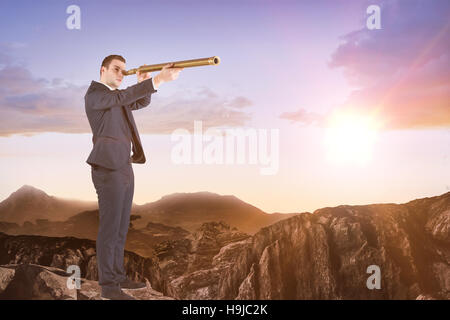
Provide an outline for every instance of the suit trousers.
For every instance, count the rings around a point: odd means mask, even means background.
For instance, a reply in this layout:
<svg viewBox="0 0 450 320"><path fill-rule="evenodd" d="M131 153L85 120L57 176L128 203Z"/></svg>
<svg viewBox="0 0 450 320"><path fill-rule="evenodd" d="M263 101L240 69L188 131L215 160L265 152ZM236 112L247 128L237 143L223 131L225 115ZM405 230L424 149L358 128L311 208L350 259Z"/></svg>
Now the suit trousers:
<svg viewBox="0 0 450 320"><path fill-rule="evenodd" d="M92 180L95 187L98 198L99 210L99 224L96 247L99 284L103 291L111 289L119 288L119 283L126 279L126 273L124 267L124 249L130 221L130 215L134 191L134 176L131 162L116 170L113 170L99 166L92 166L91 169Z"/></svg>

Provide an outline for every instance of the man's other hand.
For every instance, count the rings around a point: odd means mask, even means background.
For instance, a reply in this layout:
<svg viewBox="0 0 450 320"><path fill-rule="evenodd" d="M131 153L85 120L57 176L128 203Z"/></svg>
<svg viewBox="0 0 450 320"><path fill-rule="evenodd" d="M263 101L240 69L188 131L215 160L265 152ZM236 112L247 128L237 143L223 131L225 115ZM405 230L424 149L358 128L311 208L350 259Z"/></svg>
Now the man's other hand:
<svg viewBox="0 0 450 320"><path fill-rule="evenodd" d="M173 67L174 63L170 63L166 65L165 65L160 72L154 77L154 81L155 81L157 88L161 83L168 82L174 80L178 78L179 74L184 68L177 67Z"/></svg>
<svg viewBox="0 0 450 320"><path fill-rule="evenodd" d="M138 83L139 83L147 79L151 78L151 72L142 72L138 71L136 72ZM144 66L146 66L145 63Z"/></svg>

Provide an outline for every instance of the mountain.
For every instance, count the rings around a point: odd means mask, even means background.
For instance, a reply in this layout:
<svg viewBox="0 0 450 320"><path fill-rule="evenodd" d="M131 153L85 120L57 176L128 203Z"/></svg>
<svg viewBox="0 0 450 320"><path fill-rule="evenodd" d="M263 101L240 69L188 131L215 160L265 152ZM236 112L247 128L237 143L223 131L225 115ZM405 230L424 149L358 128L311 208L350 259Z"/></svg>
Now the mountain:
<svg viewBox="0 0 450 320"><path fill-rule="evenodd" d="M9 222L22 224L26 221L34 222L37 219L48 219L54 221L61 221L66 219L73 215L85 210L93 209L99 206L94 202L88 202L62 199L47 195L44 191L38 189L28 185L24 185L0 203L0 221L5 222Z"/></svg>
<svg viewBox="0 0 450 320"><path fill-rule="evenodd" d="M244 233L222 221L204 223L192 233L180 238L164 240L155 244L155 255L151 258L144 258L127 251L125 260L128 275L134 279L147 278L153 287L167 297L178 299L343 299L450 299L450 192L439 196L415 200L402 204L377 204L353 206L345 205L319 209L311 213L302 213L267 226L252 235ZM5 265L30 263L64 269L71 264L80 265L83 276L90 280L95 280L95 245L94 241L72 238L55 238L35 236L15 236L0 234L0 270L0 291L9 292L11 273ZM379 269L379 289L367 286L372 283L373 266ZM155 230L166 231L164 225L149 226Z"/></svg>
<svg viewBox="0 0 450 320"><path fill-rule="evenodd" d="M166 294L178 299L450 299L450 192L440 196L415 200L404 204L379 204L356 206L345 205L317 210L313 213L305 213L288 218L263 228L252 236L221 243L220 239L233 239L226 226L206 225L198 231L195 241L182 240L160 243L156 249L160 260L162 273L167 280ZM378 266L380 271L380 289L369 289L367 283L372 271L367 271L370 266ZM209 244L210 250L201 249L205 244ZM202 261L196 268L194 261ZM204 244L195 246L195 242Z"/></svg>
<svg viewBox="0 0 450 320"><path fill-rule="evenodd" d="M133 204L132 214L141 217L134 222L135 230L146 228L149 223L160 223L167 226L180 227L189 231L193 232L205 222L212 221L223 221L245 232L253 234L263 227L296 214L297 213L277 213L269 214L233 196L228 195L224 196L208 192L197 192L195 193L176 193L164 196L160 200L142 205ZM47 195L44 191L25 185L0 203L0 231L13 234L35 234L59 236L68 235L95 239L98 225L98 202L88 202L62 199ZM66 225L49 224L49 222L66 221ZM97 216L91 214L97 209ZM22 228L15 224L25 224ZM67 229L67 234L60 233Z"/></svg>
<svg viewBox="0 0 450 320"><path fill-rule="evenodd" d="M264 227L254 234L248 234L223 221L206 221L193 231L189 232L177 226L168 226L154 221L140 229L131 228L127 244L137 241L140 249L153 250L155 254L148 258L127 250L125 261L128 274L134 279L148 279L153 287L165 296L180 299L402 299L450 299L450 192L439 196L414 200L403 204L388 203L352 206L344 205L319 209L311 213L300 213ZM68 237L51 237L18 235L14 236L0 233L0 264L34 264L64 269L71 264L79 265L85 278L89 280L95 280L95 241ZM230 212L230 208L242 208L240 200L226 197L219 205L213 202L204 212L198 212L200 204L205 204L204 193L184 207L177 201L187 195L176 194L165 198L166 203L160 202L158 214L186 215L192 219L196 215L211 217L214 209ZM0 267L0 291L17 293L14 288L9 289L12 271L5 267ZM95 211L82 213L69 221L88 223ZM369 287L374 283L373 272L379 272L379 288ZM145 236L152 236L153 244L146 244ZM207 194L207 199L217 199L217 195ZM6 223L5 227L14 228L14 224ZM136 215L133 224L140 220Z"/></svg>
<svg viewBox="0 0 450 320"><path fill-rule="evenodd" d="M209 192L198 192L194 193L175 193L170 195L164 196L159 200L136 207L134 213L142 217L135 224L136 228L142 227L149 222L153 222L160 223L171 226L178 226L191 232L195 231L198 228L205 222L222 221L246 233L253 234L263 227L297 214L298 213L288 213L284 214L278 213L269 214L231 195L220 195Z"/></svg>

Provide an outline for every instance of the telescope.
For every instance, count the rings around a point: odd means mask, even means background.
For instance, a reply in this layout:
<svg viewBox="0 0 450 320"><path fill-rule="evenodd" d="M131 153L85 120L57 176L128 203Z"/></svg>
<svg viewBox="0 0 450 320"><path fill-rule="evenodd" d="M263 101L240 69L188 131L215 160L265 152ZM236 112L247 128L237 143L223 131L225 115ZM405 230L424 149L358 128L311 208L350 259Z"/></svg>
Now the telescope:
<svg viewBox="0 0 450 320"><path fill-rule="evenodd" d="M142 66L127 71L123 71L123 75L125 76L134 74L138 71L142 73L145 72L149 72L158 71L162 69L165 65L173 63L173 68L178 68L178 67L182 68L195 67L209 65L217 65L220 63L220 59L217 55L212 57L204 58L188 60L176 61L150 65Z"/></svg>

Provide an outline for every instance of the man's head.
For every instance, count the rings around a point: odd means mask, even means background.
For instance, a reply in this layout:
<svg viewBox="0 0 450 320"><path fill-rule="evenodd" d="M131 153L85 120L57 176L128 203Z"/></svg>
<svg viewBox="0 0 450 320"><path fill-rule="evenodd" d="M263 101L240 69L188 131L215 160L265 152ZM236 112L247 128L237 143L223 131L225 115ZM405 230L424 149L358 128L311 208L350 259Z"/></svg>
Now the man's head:
<svg viewBox="0 0 450 320"><path fill-rule="evenodd" d="M122 56L118 55L110 55L103 59L100 71L100 81L106 84L116 90L120 85L122 81L123 77L122 71L125 71L125 66L126 60Z"/></svg>

